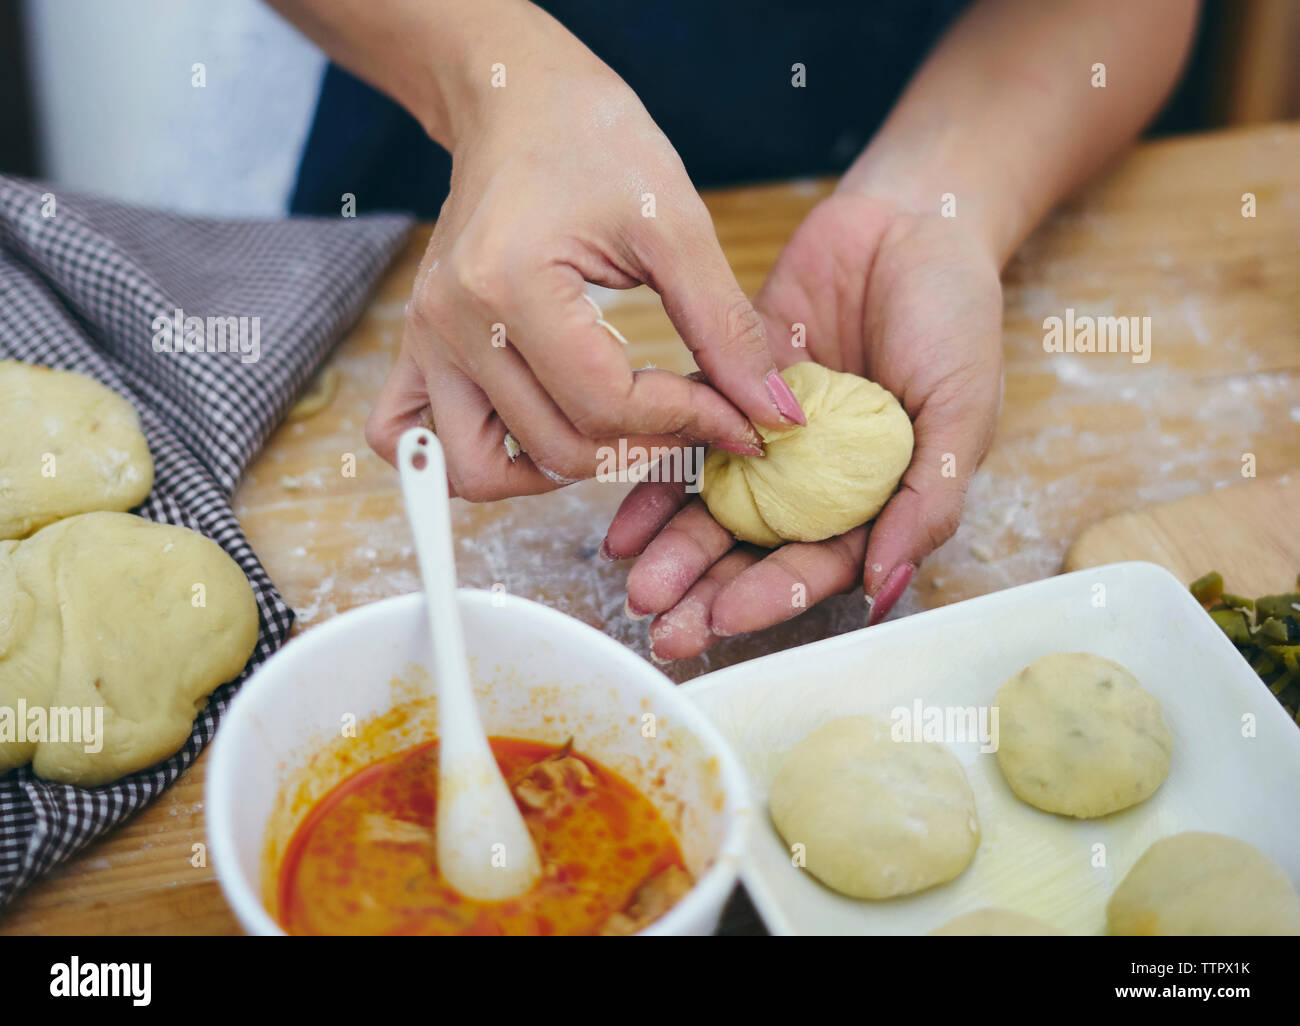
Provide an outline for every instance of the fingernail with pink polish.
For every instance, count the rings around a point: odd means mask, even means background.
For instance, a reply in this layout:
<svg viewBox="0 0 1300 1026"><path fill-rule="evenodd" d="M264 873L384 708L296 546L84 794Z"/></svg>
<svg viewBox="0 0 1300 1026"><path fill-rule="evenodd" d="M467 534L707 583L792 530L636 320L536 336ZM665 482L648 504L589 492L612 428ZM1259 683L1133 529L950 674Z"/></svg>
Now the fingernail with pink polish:
<svg viewBox="0 0 1300 1026"><path fill-rule="evenodd" d="M806 425L807 420L792 390L778 372L774 371L765 379L765 385L772 400L780 415L787 420L800 425Z"/></svg>
<svg viewBox="0 0 1300 1026"><path fill-rule="evenodd" d="M895 567L888 575L871 603L871 610L868 621L868 626L875 625L885 618L906 589L917 568L908 562Z"/></svg>

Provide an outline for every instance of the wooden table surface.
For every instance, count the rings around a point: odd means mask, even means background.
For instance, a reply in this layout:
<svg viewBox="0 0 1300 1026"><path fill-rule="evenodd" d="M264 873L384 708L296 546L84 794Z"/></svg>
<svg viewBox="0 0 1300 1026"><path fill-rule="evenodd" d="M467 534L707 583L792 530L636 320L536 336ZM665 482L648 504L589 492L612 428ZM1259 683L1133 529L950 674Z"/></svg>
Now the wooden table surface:
<svg viewBox="0 0 1300 1026"><path fill-rule="evenodd" d="M1055 574L1068 544L1089 524L1111 514L1240 481L1243 454L1254 453L1258 476L1272 477L1300 465L1300 126L1287 124L1158 142L1140 147L1109 175L1050 217L1005 270L1005 394L996 443L970 488L964 521L956 536L928 561L900 605L898 615ZM429 229L417 230L360 321L330 360L341 376L339 393L323 413L279 430L238 491L234 505L252 543L305 630L348 608L417 589L417 573L394 471L368 452L362 434L365 416L398 346L406 297ZM0 917L0 933L238 933L209 865L194 866L193 844L204 842L204 758L153 806L18 897ZM626 486L586 482L550 495L477 506L455 503L461 583L508 590L555 605L646 654L648 622L633 623L622 616L627 564L602 564L595 551ZM752 295L785 239L831 184L802 182L722 191L706 194L722 243L743 287ZM730 640L707 655L667 669L679 681L736 661L864 625L862 597L845 595L763 635ZM1043 318L1081 314L1152 317L1152 359L1141 366L1123 354L1050 354L1043 351ZM630 341L634 362L685 371L694 367L653 296L643 290L598 296L609 318ZM1256 196L1257 217L1242 217L1243 193ZM347 453L356 457L356 477L340 473Z"/></svg>

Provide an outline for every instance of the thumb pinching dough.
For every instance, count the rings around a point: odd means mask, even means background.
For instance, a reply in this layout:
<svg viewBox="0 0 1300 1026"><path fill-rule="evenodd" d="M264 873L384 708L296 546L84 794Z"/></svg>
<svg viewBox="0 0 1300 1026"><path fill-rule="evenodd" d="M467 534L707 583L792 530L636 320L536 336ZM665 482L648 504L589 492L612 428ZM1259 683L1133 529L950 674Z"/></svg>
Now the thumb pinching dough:
<svg viewBox="0 0 1300 1026"><path fill-rule="evenodd" d="M772 781L768 802L774 824L788 846L803 845L807 870L832 889L852 897L882 899L913 893L952 880L969 865L979 845L980 834L974 797L961 764L949 748L934 742L893 740L890 722L876 717L860 716L835 720L810 733L784 756Z"/></svg>
<svg viewBox="0 0 1300 1026"><path fill-rule="evenodd" d="M186 528L150 522L126 513L96 512L61 520L23 541L0 541L0 773L31 761L38 777L84 786L104 784L169 757L187 740L196 714L216 687L240 674L258 638L258 608L244 571L215 542ZM43 718L44 728L36 738L34 714ZM85 729L98 726L97 736L86 738ZM69 727L82 732L68 739Z"/></svg>
<svg viewBox="0 0 1300 1026"><path fill-rule="evenodd" d="M153 465L136 411L126 400L98 382L80 374L10 361L0 361L0 539L21 538L59 519L96 510L126 511L144 500L153 486Z"/></svg>
<svg viewBox="0 0 1300 1026"><path fill-rule="evenodd" d="M997 760L1010 788L1021 800L1046 811L1079 818L1101 817L1142 802L1155 792L1168 774L1172 741L1158 701L1121 665L1089 653L1061 653L1044 656L1024 668L1000 687L994 702L1000 713L1000 734Z"/></svg>
<svg viewBox="0 0 1300 1026"><path fill-rule="evenodd" d="M766 446L764 457L738 456L716 447L708 452L701 474L701 492L714 519L741 540L772 548L786 541L816 542L840 535L870 520L885 506L910 462L913 448L912 422L893 395L877 384L856 375L835 371L807 360L780 372L806 413L807 425L778 430L758 428Z"/></svg>

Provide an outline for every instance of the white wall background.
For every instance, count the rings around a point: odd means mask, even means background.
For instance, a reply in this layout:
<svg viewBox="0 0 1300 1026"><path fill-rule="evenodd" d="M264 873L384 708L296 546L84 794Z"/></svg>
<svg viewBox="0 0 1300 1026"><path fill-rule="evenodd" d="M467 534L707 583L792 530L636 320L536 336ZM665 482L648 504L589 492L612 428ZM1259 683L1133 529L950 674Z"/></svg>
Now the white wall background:
<svg viewBox="0 0 1300 1026"><path fill-rule="evenodd" d="M46 176L61 185L189 213L234 216L273 216L284 212L316 100L325 57L260 0L25 0L39 140ZM191 67L198 61L206 65L206 88L193 88Z"/></svg>

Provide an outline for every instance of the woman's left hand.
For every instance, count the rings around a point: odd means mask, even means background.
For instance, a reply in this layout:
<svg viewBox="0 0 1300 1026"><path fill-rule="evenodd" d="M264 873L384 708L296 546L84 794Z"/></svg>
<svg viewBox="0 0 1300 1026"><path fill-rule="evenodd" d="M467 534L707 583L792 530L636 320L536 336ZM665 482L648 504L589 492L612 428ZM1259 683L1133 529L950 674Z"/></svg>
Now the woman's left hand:
<svg viewBox="0 0 1300 1026"><path fill-rule="evenodd" d="M916 449L897 492L873 522L821 543L792 543L770 551L739 543L710 516L702 498L686 494L684 484L641 483L627 496L611 524L601 551L607 559L639 557L628 578L628 609L634 615L658 615L651 628L652 650L659 659L680 659L698 655L722 637L760 630L793 617L823 599L861 584L872 607L869 623L881 620L905 589L920 562L956 531L968 483L992 440L1001 393L1001 290L996 257L955 219L907 213L888 203L841 190L816 206L785 247L756 299L778 368L806 359L872 379L895 394L913 421Z"/></svg>

